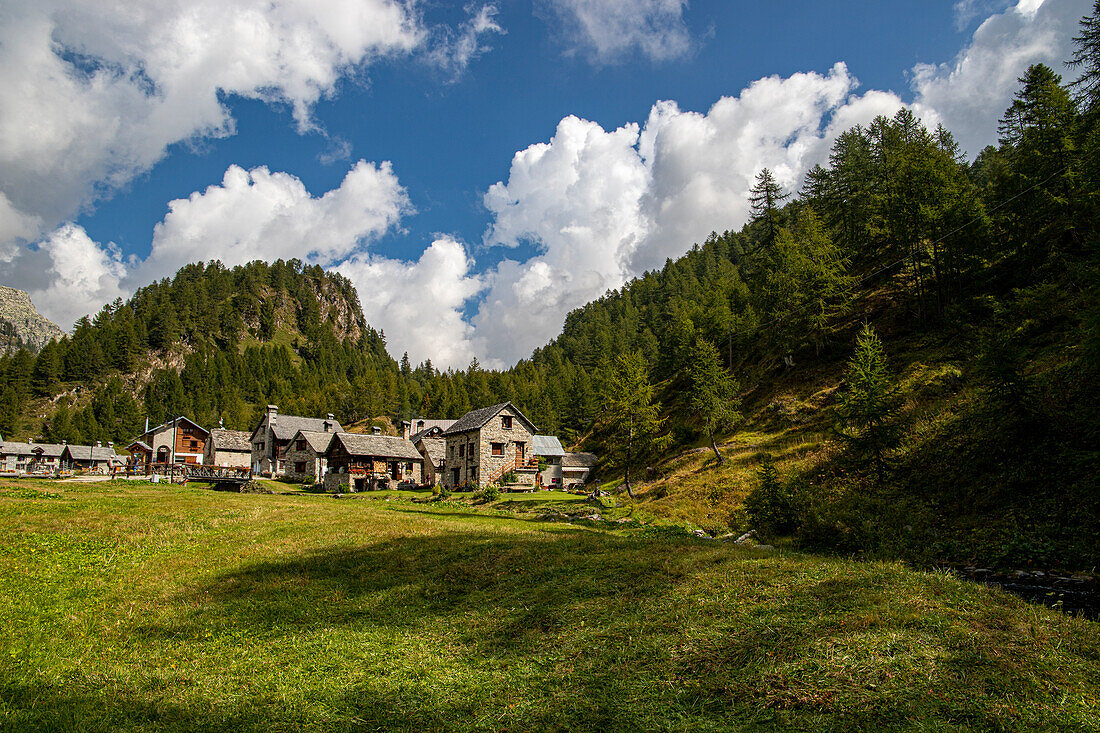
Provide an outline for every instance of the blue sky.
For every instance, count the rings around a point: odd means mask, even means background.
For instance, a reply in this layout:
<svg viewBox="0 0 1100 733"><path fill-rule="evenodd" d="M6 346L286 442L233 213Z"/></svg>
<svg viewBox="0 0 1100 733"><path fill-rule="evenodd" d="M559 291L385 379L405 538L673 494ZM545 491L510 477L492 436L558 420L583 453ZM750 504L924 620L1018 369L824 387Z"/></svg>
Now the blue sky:
<svg viewBox="0 0 1100 733"><path fill-rule="evenodd" d="M108 3L13 0L0 13L0 183L0 283L28 289L39 309L62 325L194 259L220 258L230 263L295 256L344 273L358 286L367 320L385 329L393 354L460 368L474 356L487 364L508 365L556 335L566 312L685 250L713 229L738 228L745 218L744 194L760 167L770 166L791 189L845 127L909 105L928 122L946 123L972 155L994 140L996 124L1026 66L1039 60L1060 68L1088 0L743 3L696 0L509 0L469 3L348 0L257 2L146 0L124 15Z"/></svg>

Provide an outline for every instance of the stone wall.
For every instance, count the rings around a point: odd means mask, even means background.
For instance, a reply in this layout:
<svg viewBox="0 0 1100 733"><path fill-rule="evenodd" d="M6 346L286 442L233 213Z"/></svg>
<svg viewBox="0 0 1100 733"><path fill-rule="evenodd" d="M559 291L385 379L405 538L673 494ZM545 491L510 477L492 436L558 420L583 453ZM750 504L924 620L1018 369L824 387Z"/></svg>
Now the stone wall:
<svg viewBox="0 0 1100 733"><path fill-rule="evenodd" d="M297 450L293 441L286 451L283 466L283 474L285 478L295 481L309 482L318 482L324 473L323 458L319 456L308 444L304 450ZM298 472L295 465L300 462L305 462L305 471Z"/></svg>
<svg viewBox="0 0 1100 733"><path fill-rule="evenodd" d="M516 455L516 442L525 443L525 456L530 459L533 448L533 437L516 410L510 407L506 407L483 426L479 434L479 475L481 483L488 483L490 479L502 466L512 463ZM504 443L503 456L492 456L492 442ZM501 417L512 416L512 429L503 429Z"/></svg>

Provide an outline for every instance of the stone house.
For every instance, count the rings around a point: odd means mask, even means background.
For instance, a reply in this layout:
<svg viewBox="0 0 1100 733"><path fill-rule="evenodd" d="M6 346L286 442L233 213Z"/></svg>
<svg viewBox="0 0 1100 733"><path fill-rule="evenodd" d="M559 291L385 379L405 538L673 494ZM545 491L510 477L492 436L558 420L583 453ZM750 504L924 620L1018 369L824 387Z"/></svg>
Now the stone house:
<svg viewBox="0 0 1100 733"><path fill-rule="evenodd" d="M205 445L209 437L209 431L186 417L178 417L153 428L147 428L145 432L132 441L127 448L131 455L131 465L136 469L144 468L147 473L153 463L164 464L202 464L204 460Z"/></svg>
<svg viewBox="0 0 1100 733"><path fill-rule="evenodd" d="M212 429L205 447L203 463L209 466L241 468L249 468L251 464L251 434L247 431L228 430L220 427Z"/></svg>
<svg viewBox="0 0 1100 733"><path fill-rule="evenodd" d="M326 418L311 418L278 414L278 406L268 405L265 415L250 435L252 468L254 472L275 476L283 475L286 469L286 450L299 430L326 433L335 433L342 432L343 428L330 412Z"/></svg>
<svg viewBox="0 0 1100 733"><path fill-rule="evenodd" d="M516 485L535 487L538 462L531 449L535 427L510 401L468 412L442 433L445 440L445 458L444 485L450 488L486 485L500 481L507 473L514 473Z"/></svg>
<svg viewBox="0 0 1100 733"><path fill-rule="evenodd" d="M305 482L320 482L326 473L327 465L327 454L336 433L299 430L294 436L286 450L284 476L290 480Z"/></svg>
<svg viewBox="0 0 1100 733"><path fill-rule="evenodd" d="M101 474L111 473L112 468L118 468L122 462L111 445L105 446L98 442L95 446L85 445L66 445L61 456L61 466L63 470L78 470Z"/></svg>
<svg viewBox="0 0 1100 733"><path fill-rule="evenodd" d="M410 440L424 459L424 484L435 485L442 482L445 462L445 440L443 436L443 428L437 425L421 431L411 436ZM453 424L454 421L447 421Z"/></svg>
<svg viewBox="0 0 1100 733"><path fill-rule="evenodd" d="M51 473L59 470L61 457L66 444L25 443L10 441L0 442L0 472L18 474L41 473Z"/></svg>
<svg viewBox="0 0 1100 733"><path fill-rule="evenodd" d="M423 468L423 458L410 441L394 436L352 434L341 432L334 435L326 456L328 468L324 478L324 489L329 492L370 490L391 487L403 483L422 484Z"/></svg>

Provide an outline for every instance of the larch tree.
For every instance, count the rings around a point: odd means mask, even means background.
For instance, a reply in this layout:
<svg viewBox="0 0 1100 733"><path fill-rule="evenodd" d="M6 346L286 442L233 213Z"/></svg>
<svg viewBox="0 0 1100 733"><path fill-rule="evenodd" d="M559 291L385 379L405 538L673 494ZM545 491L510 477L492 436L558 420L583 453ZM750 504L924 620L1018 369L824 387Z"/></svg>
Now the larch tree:
<svg viewBox="0 0 1100 733"><path fill-rule="evenodd" d="M739 384L723 367L718 349L707 339L698 339L689 371L690 383L690 405L695 417L701 422L707 435L718 465L725 461L716 444L716 434L733 426L742 417L737 408L739 404L738 392Z"/></svg>
<svg viewBox="0 0 1100 733"><path fill-rule="evenodd" d="M654 388L649 379L647 363L640 350L618 355L605 377L603 386L604 398L604 414L601 421L608 437L609 458L612 465L624 469L624 483L629 497L634 498L629 471L645 457L659 452L667 446L668 437L660 434L663 421L659 416L660 404L654 400Z"/></svg>
<svg viewBox="0 0 1100 733"><path fill-rule="evenodd" d="M760 226L761 240L758 246L766 249L772 247L778 235L782 223L779 208L783 201L791 196L783 191L770 169L764 167L756 178L756 182L749 192L750 216L750 224Z"/></svg>

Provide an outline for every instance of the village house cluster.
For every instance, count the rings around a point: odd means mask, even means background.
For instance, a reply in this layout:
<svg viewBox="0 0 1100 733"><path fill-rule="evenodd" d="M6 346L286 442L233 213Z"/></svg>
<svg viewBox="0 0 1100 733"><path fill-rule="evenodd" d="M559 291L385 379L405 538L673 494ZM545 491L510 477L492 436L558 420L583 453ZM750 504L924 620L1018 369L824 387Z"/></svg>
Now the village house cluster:
<svg viewBox="0 0 1100 733"><path fill-rule="evenodd" d="M0 472L15 474L54 473L69 470L147 476L172 468L237 469L272 477L323 485L328 492L359 491L407 484L440 485L453 489L498 483L520 489L552 488L575 489L584 485L597 460L592 453L567 453L556 436L537 435L535 426L510 401L469 412L457 420L414 419L402 422L400 436L382 435L378 427L369 434L347 432L332 413L320 419L280 414L276 405L270 405L252 432L229 430L221 426L208 430L183 416L148 429L126 446L129 456L118 456L112 447L0 442Z"/></svg>

